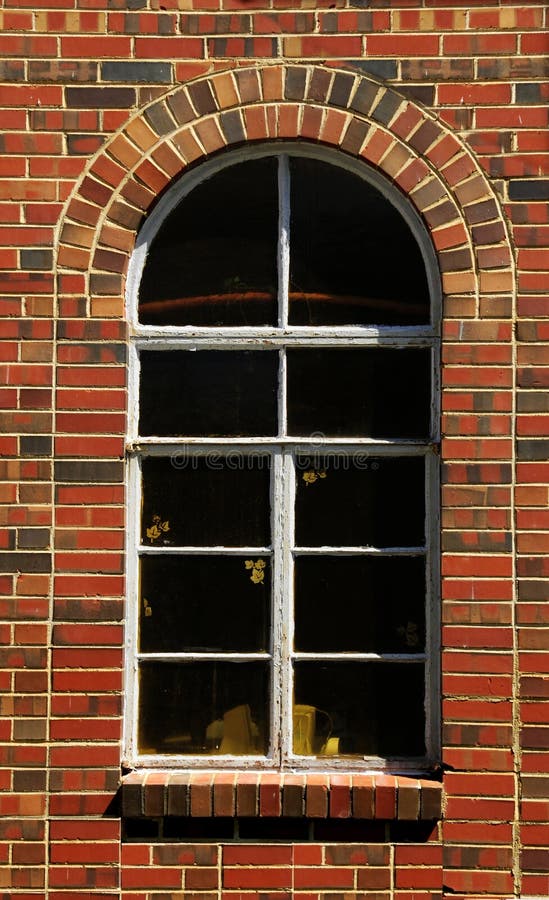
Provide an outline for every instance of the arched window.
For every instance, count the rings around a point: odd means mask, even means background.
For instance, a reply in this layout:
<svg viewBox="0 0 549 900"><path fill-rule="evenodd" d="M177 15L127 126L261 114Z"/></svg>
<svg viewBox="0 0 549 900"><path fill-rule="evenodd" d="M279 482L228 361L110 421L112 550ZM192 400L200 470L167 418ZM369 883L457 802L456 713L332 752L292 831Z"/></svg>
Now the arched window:
<svg viewBox="0 0 549 900"><path fill-rule="evenodd" d="M434 255L420 219L398 191L368 167L341 154L306 145L278 143L224 154L188 172L160 201L141 230L128 277L133 336L129 449L132 498L127 750L132 764L201 766L422 768L437 756L437 399L439 286Z"/></svg>

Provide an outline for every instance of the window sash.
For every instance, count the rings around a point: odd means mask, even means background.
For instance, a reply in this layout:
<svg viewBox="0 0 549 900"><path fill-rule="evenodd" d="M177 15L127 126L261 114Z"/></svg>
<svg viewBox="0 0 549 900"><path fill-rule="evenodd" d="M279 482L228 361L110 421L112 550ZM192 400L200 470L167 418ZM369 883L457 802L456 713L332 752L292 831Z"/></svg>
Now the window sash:
<svg viewBox="0 0 549 900"><path fill-rule="evenodd" d="M200 653L191 651L172 653L139 652L137 647L138 603L134 603L130 642L134 642L129 687L130 704L134 707L132 733L127 736L129 757L148 765L183 765L190 768L202 768L206 765L267 768L299 765L307 769L384 766L384 760L377 757L325 758L300 757L292 752L293 671L295 663L301 661L350 661L374 663L397 662L402 665L424 663L427 704L432 693L431 683L436 680L436 654L433 647L433 633L437 631L432 565L436 552L431 511L436 498L436 454L431 445L403 447L399 442L380 447L370 442L368 446L372 456L420 456L426 461L426 546L402 547L338 546L304 547L295 545L293 516L295 501L295 447L285 445L268 448L273 452L272 546L203 547L187 546L155 547L141 544L139 540L140 523L136 523L132 570L136 573L140 556L185 555L220 555L236 556L261 554L270 557L272 573L272 641L270 652L232 653ZM342 557L351 555L369 557L425 557L427 574L426 619L426 649L422 653L304 652L293 649L293 610L294 562L297 557ZM185 661L200 660L265 660L270 662L272 690L270 716L271 745L267 756L170 756L139 754L137 746L138 666L145 660ZM134 508L141 508L140 461L146 455L166 454L166 445L150 440L147 447L131 454L131 490L135 498ZM426 722L426 744L428 758L436 756L435 727L427 709ZM208 446L177 442L176 446L199 456L210 451ZM401 759L393 763L400 769L414 766L413 760ZM348 447L340 441L332 441L329 448L344 452ZM218 450L227 450L226 442L217 441ZM131 593L138 597L136 583Z"/></svg>

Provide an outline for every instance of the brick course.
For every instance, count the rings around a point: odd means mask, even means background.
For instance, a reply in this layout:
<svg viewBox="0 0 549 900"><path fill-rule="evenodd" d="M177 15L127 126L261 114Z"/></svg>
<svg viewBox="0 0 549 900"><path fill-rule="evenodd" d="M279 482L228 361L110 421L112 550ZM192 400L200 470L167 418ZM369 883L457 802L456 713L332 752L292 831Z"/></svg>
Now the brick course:
<svg viewBox="0 0 549 900"><path fill-rule="evenodd" d="M3 690L0 735L0 885L6 897L111 898L302 898L354 896L380 900L499 897L549 894L548 626L544 603L549 595L548 447L549 245L549 11L546 3L482 2L466 5L457 0L165 0L99 1L5 0L0 11L0 283L3 344L0 353L0 441L0 680ZM161 192L191 164L242 142L289 138L316 142L362 158L399 186L423 218L438 255L444 293L442 435L442 644L444 808L440 821L437 788L360 777L219 775L191 781L161 774L125 784L122 799L128 819L151 830L123 842L119 806L124 601L124 451L126 396L125 274L139 224ZM257 843L209 837L211 824L256 816L280 829L315 822L313 835L272 844L256 830ZM172 837L183 810L199 831L181 844Z"/></svg>

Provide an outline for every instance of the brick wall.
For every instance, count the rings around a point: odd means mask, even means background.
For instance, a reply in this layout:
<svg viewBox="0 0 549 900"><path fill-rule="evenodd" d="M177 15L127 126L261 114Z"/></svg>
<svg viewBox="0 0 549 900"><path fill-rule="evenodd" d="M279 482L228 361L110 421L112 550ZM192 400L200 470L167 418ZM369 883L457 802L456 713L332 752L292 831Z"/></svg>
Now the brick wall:
<svg viewBox="0 0 549 900"><path fill-rule="evenodd" d="M371 900L430 900L549 894L549 678L548 629L549 271L549 9L542 3L417 0L161 0L0 0L0 197L1 383L0 594L1 598L0 885L3 897L100 898L260 898L362 896ZM215 829L215 792L206 794L174 837L175 818L164 817L171 787L165 782L140 791L133 839L122 842L119 801L124 615L124 444L126 399L124 277L140 220L160 193L191 163L232 144L268 138L302 139L337 147L374 165L405 192L425 220L438 253L444 292L442 495L443 742L445 813L441 821L398 816L397 785L380 783L380 813L365 819L350 785L316 785L332 797L310 821L292 807L297 830L249 831L236 842ZM234 786L223 800L236 813Z"/></svg>

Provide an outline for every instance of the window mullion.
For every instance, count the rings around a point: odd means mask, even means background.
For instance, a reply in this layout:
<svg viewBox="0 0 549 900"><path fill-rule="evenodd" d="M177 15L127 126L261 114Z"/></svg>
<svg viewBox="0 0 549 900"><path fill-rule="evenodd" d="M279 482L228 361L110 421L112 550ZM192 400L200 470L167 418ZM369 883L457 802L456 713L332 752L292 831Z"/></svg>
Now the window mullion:
<svg viewBox="0 0 549 900"><path fill-rule="evenodd" d="M290 746L291 702L291 687L290 654L293 633L291 612L293 588L291 541L289 534L292 518L293 476L292 456L281 448L274 458L273 487L273 640L272 648L273 662L272 711L273 735L273 752L283 761L287 759Z"/></svg>
<svg viewBox="0 0 549 900"><path fill-rule="evenodd" d="M140 516L127 516L127 544L132 564L128 566L127 583L128 596L132 599L127 605L126 620L128 651L126 661L126 695L128 714L125 725L126 729L125 745L131 759L138 751L138 659L138 644L137 640L139 608L139 557L136 549L140 539ZM128 498L132 509L137 510L141 509L142 496L141 485L141 457L130 457L128 468Z"/></svg>
<svg viewBox="0 0 549 900"><path fill-rule="evenodd" d="M286 329L288 325L289 285L290 243L290 183L289 160L287 154L280 154L278 165L278 195L279 209L278 232L278 251L277 255L278 273L278 324L280 328Z"/></svg>
<svg viewBox="0 0 549 900"><path fill-rule="evenodd" d="M287 439L287 353L284 347L279 352L278 390L278 430L279 438Z"/></svg>

